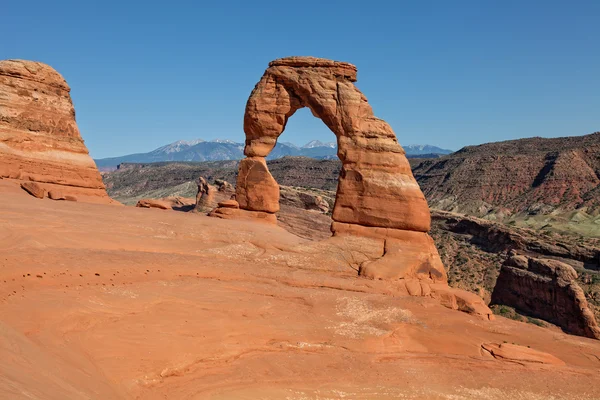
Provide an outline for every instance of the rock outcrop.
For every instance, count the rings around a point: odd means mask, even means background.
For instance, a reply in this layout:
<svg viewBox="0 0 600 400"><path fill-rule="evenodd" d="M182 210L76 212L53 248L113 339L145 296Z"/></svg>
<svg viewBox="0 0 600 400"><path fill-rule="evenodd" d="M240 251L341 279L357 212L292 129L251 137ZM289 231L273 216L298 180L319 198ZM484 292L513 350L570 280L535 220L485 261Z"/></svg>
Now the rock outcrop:
<svg viewBox="0 0 600 400"><path fill-rule="evenodd" d="M215 179L215 185L217 186L217 190L220 192L235 192L235 189L233 185L226 181L221 179Z"/></svg>
<svg viewBox="0 0 600 400"><path fill-rule="evenodd" d="M286 186L280 186L280 204L302 209L318 211L324 214L328 213L330 209L330 205L328 201L324 199L322 195L317 193L317 191L313 189L303 189ZM333 198L328 198L329 201L333 202Z"/></svg>
<svg viewBox="0 0 600 400"><path fill-rule="evenodd" d="M331 129L338 139L338 155L343 164L338 183L336 203L333 212L333 220L340 222L368 226L427 232L430 225L429 211L426 200L413 177L403 150L390 126L382 120L375 117L366 97L353 84L356 80L356 66L346 63L308 57L291 57L273 61L251 94L247 104L244 119L244 129L246 133L245 155L255 163L267 156L274 147L288 120L299 109L306 106ZM256 190L238 179L237 192L243 195ZM278 211L270 204L259 211L272 212ZM238 198L241 207L246 209L246 205ZM254 204L250 209L258 208Z"/></svg>
<svg viewBox="0 0 600 400"><path fill-rule="evenodd" d="M21 182L34 181L45 190L60 189L65 195L76 196L83 201L106 203L114 203L107 195L100 175L80 135L75 119L75 112L70 95L70 89L63 77L48 65L36 62L19 60L0 60L0 177L10 178Z"/></svg>
<svg viewBox="0 0 600 400"><path fill-rule="evenodd" d="M503 265L492 295L492 303L510 306L525 314L551 322L563 328L566 332L591 338L600 339L600 329L581 288L577 283L577 272L570 266L557 260L536 258L520 255L513 252Z"/></svg>
<svg viewBox="0 0 600 400"><path fill-rule="evenodd" d="M236 191L239 210L218 208L213 214L224 212L249 216L256 215L275 222L275 214L279 209L280 188L269 171L265 159L274 148L290 117L300 108L308 107L314 115L325 123L337 137L339 157L342 163L338 184L331 229L335 236L365 236L379 239L384 252L379 260L370 261L361 267L361 274L370 278L385 279L416 279L431 283L446 283L447 277L433 241L427 233L430 228L430 212L425 198L413 176L405 154L390 126L375 116L366 98L355 86L357 67L347 63L309 57L290 57L272 61L250 96L245 109L244 124L246 139L244 154L248 157L240 162Z"/></svg>
<svg viewBox="0 0 600 400"><path fill-rule="evenodd" d="M236 199L242 209L259 212L276 213L279 209L279 186L272 176L269 171L264 157L248 157L240 162L238 173L236 189Z"/></svg>
<svg viewBox="0 0 600 400"><path fill-rule="evenodd" d="M551 365L564 365L564 362L553 355L526 347L509 343L504 343L500 344L496 343L485 343L480 347L491 355L497 360L520 363L548 364Z"/></svg>
<svg viewBox="0 0 600 400"><path fill-rule="evenodd" d="M218 207L208 215L247 218L256 217L268 222L276 222L275 213L279 211L280 188L267 167L266 158L274 148L290 117L300 108L308 107L316 118L320 118L337 137L339 159L342 163L332 215L331 230L337 243L344 247L344 239L350 237L364 237L374 239L373 249L382 249L378 257L368 257L358 266L359 274L367 278L400 281L409 294L417 296L433 296L435 292L430 285L439 286L437 293L446 292L447 297L453 299L450 307L473 313L487 319L493 319L491 310L478 298L447 287L447 275L432 238L428 234L431 223L430 211L426 200L412 174L408 160L393 131L387 123L375 116L366 98L355 86L357 68L351 64L309 57L290 57L272 61L247 101L244 119L246 138L244 153L247 157L240 162L236 188L236 198L240 209ZM317 208L325 209L322 198L315 201Z"/></svg>
<svg viewBox="0 0 600 400"><path fill-rule="evenodd" d="M41 199L43 199L44 198L46 194L46 190L41 186L35 182L24 182L22 183L21 184L21 188L34 197Z"/></svg>
<svg viewBox="0 0 600 400"><path fill-rule="evenodd" d="M155 208L165 210L172 210L172 206L169 201L154 199L142 199L137 202L136 207L141 208Z"/></svg>
<svg viewBox="0 0 600 400"><path fill-rule="evenodd" d="M199 212L208 212L213 207L214 197L214 189L208 183L204 177L199 177L197 182L198 190L196 196L196 201L194 211Z"/></svg>

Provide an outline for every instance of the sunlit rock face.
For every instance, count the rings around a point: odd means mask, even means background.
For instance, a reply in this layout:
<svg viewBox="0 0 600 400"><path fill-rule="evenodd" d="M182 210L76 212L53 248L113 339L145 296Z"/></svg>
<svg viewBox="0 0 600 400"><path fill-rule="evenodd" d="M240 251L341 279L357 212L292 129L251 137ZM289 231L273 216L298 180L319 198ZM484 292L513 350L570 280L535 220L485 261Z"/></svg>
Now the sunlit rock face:
<svg viewBox="0 0 600 400"><path fill-rule="evenodd" d="M49 191L58 187L66 195L76 195L79 200L111 203L100 175L81 137L75 118L75 111L70 95L70 88L63 77L50 66L38 62L19 60L0 60L0 177L37 182Z"/></svg>
<svg viewBox="0 0 600 400"><path fill-rule="evenodd" d="M379 259L366 262L359 268L362 275L376 279L417 279L433 283L447 281L446 273L432 239L428 234L430 227L430 212L425 198L413 176L405 154L390 126L384 121L376 117L366 98L355 85L357 70L353 64L309 57L290 57L272 61L248 98L244 118L244 129L246 134L245 153L247 158L240 163L236 192L240 209L234 212L246 217L254 214L263 221L266 215L273 215L268 221L275 222L275 214L279 209L279 187L268 170L265 159L274 148L290 117L300 108L308 107L314 116L322 120L337 137L338 155L342 163L338 185L331 229L335 236L365 236L385 241L385 254L381 254Z"/></svg>

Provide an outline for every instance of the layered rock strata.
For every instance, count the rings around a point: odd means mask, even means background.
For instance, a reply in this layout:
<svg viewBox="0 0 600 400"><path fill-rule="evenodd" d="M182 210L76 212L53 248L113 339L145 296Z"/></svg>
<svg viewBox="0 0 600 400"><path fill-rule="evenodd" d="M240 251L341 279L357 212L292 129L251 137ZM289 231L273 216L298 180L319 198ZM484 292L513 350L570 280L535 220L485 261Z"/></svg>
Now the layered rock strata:
<svg viewBox="0 0 600 400"><path fill-rule="evenodd" d="M214 190L208 183L204 177L199 177L197 183L198 189L196 197L196 201L194 211L199 212L205 212L210 211L212 203L214 202Z"/></svg>
<svg viewBox="0 0 600 400"><path fill-rule="evenodd" d="M452 154L441 158L425 160L413 169L414 174L431 205L438 209L469 214L481 217L488 215L501 219L522 213L530 215L577 211L597 216L600 212L600 131L589 135L558 138L528 138L466 147Z"/></svg>
<svg viewBox="0 0 600 400"><path fill-rule="evenodd" d="M502 268L492 295L492 303L510 306L525 314L548 321L560 326L567 332L600 340L600 329L581 288L577 283L577 272L569 265L556 260L535 258L517 254L513 252L507 259Z"/></svg>
<svg viewBox="0 0 600 400"><path fill-rule="evenodd" d="M267 168L265 158L274 148L290 117L300 108L308 107L314 116L321 119L337 137L339 157L342 163L333 213L332 231L335 236L354 235L375 237L385 242L385 252L380 260L361 267L361 274L372 278L387 279L420 278L435 282L446 282L446 274L433 242L427 233L430 228L430 214L426 200L413 176L405 154L390 126L375 116L366 98L355 85L357 70L355 66L347 63L309 57L290 57L272 61L249 97L244 115L244 128L246 139L244 154L248 157L240 162L236 191L240 214L256 215L274 222L276 213L279 209L279 187Z"/></svg>
<svg viewBox="0 0 600 400"><path fill-rule="evenodd" d="M75 112L70 95L70 88L62 76L52 68L42 63L22 60L0 60L0 177L9 178L22 182L35 181L47 192L58 189L66 195L75 196L81 201L105 203L113 203L107 194L99 172L82 139L75 120Z"/></svg>

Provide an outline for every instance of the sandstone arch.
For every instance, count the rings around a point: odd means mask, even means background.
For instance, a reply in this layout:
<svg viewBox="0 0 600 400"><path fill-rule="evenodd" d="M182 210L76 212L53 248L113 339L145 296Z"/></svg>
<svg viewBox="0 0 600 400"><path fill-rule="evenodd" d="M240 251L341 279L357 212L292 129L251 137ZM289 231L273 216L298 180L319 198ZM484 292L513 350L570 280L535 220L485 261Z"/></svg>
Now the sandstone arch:
<svg viewBox="0 0 600 400"><path fill-rule="evenodd" d="M261 218L272 223L276 221L275 214L279 209L279 186L268 170L265 158L274 147L288 120L299 108L308 107L315 116L323 121L337 137L339 157L342 163L333 213L332 231L335 236L354 235L375 238L383 241L384 254L376 260L361 264L361 274L372 278L391 279L418 279L430 283L447 282L446 274L432 239L428 234L431 222L429 209L425 198L413 176L404 152L390 126L375 116L366 98L355 86L357 67L347 63L309 57L290 57L272 61L249 97L244 115L244 130L246 134L245 151L246 158L240 162L236 192L240 210L218 209L213 212L213 216L245 218Z"/></svg>
<svg viewBox="0 0 600 400"><path fill-rule="evenodd" d="M288 119L300 108L308 107L316 118L320 118L337 137L339 157L343 164L339 180L333 218L335 222L424 232L430 229L430 214L426 200L413 176L403 150L390 126L384 121L375 117L366 97L355 87L357 68L351 64L307 57L292 57L272 61L251 94L247 104L244 119L244 130L246 134L245 154L248 158L241 163L237 195L242 209L274 213L278 210L278 195L275 182L270 177L264 159L274 147L278 138L284 130ZM248 181L246 172L258 167L264 173L259 185L253 185L253 181Z"/></svg>

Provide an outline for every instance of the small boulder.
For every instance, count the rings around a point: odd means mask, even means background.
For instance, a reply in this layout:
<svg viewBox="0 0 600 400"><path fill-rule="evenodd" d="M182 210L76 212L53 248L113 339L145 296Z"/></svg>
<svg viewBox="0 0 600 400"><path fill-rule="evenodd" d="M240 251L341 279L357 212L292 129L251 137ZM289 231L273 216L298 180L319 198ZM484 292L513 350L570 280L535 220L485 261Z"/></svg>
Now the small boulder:
<svg viewBox="0 0 600 400"><path fill-rule="evenodd" d="M226 200L222 202L219 202L218 205L219 208L228 208L239 209L239 204L236 200L230 199L231 200Z"/></svg>
<svg viewBox="0 0 600 400"><path fill-rule="evenodd" d="M53 189L48 192L48 198L49 198L53 200L66 200L66 198L62 192L58 190L54 189Z"/></svg>
<svg viewBox="0 0 600 400"><path fill-rule="evenodd" d="M172 209L171 205L164 201L152 199L140 199L136 205L136 207L145 208L156 208L166 210L172 210Z"/></svg>
<svg viewBox="0 0 600 400"><path fill-rule="evenodd" d="M46 193L45 189L37 183L33 182L23 182L25 183L21 183L21 188L23 189L31 195L37 198L43 199L45 197L45 193Z"/></svg>
<svg viewBox="0 0 600 400"><path fill-rule="evenodd" d="M67 201L77 202L78 200L76 196L70 195L66 195L65 198L66 202Z"/></svg>
<svg viewBox="0 0 600 400"><path fill-rule="evenodd" d="M220 179L215 179L215 184L217 187L219 192L233 192L235 189L232 184L224 180Z"/></svg>

